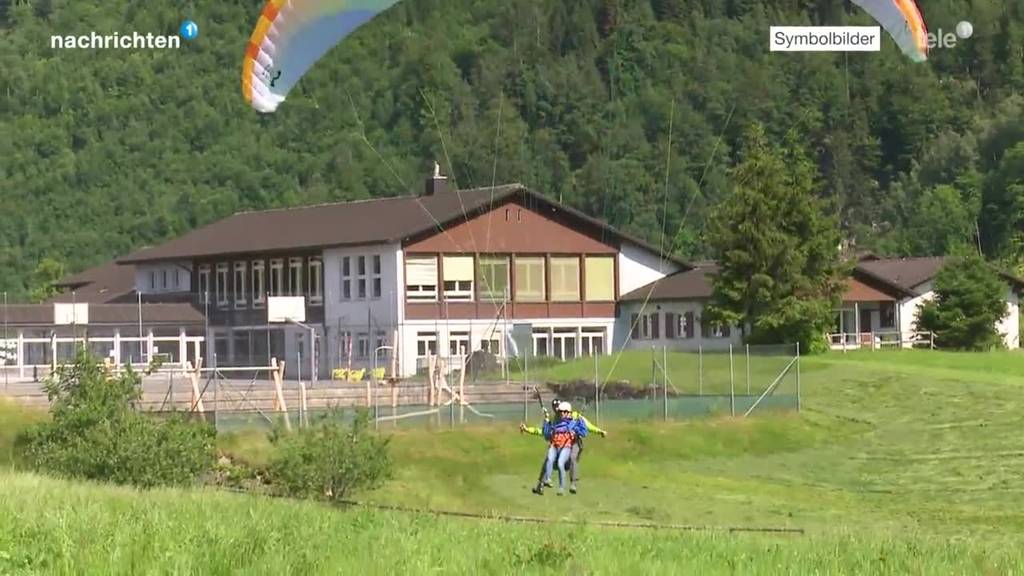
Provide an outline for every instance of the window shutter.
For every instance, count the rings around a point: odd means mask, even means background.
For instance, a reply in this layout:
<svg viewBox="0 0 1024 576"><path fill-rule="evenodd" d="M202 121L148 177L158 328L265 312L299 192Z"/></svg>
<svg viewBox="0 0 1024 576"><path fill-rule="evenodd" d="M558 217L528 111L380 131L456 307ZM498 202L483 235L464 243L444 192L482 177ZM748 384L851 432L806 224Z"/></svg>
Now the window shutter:
<svg viewBox="0 0 1024 576"><path fill-rule="evenodd" d="M666 318L665 335L666 339L673 339L676 337L675 330L677 325L676 322L676 314L672 313L666 313L665 318Z"/></svg>
<svg viewBox="0 0 1024 576"><path fill-rule="evenodd" d="M474 261L472 256L445 256L443 259L443 273L445 281L473 281L474 277Z"/></svg>
<svg viewBox="0 0 1024 576"><path fill-rule="evenodd" d="M651 314L651 335L652 339L660 339L659 326L659 321L660 313Z"/></svg>
<svg viewBox="0 0 1024 576"><path fill-rule="evenodd" d="M406 285L413 286L437 286L437 258L432 256L430 257L408 257L406 260Z"/></svg>
<svg viewBox="0 0 1024 576"><path fill-rule="evenodd" d="M639 315L634 313L635 314L631 314L630 321L631 332L630 335L632 339L639 340L640 336Z"/></svg>
<svg viewBox="0 0 1024 576"><path fill-rule="evenodd" d="M692 311L685 313L685 330L686 338L694 338L694 315Z"/></svg>

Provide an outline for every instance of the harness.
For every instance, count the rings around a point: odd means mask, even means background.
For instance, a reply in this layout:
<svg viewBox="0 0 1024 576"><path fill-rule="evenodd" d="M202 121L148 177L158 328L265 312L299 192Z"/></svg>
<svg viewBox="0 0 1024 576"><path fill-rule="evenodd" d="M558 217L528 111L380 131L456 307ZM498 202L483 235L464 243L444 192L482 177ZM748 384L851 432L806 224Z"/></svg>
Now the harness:
<svg viewBox="0 0 1024 576"><path fill-rule="evenodd" d="M559 449L570 447L573 443L573 436L571 424L572 420L567 420L556 424L551 436L551 445Z"/></svg>

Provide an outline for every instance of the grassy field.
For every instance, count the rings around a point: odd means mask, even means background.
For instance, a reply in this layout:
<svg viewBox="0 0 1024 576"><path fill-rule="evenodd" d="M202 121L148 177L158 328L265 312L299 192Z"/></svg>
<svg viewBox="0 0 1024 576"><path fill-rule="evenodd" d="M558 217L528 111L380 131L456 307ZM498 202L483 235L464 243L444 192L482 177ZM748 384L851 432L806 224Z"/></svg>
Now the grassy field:
<svg viewBox="0 0 1024 576"><path fill-rule="evenodd" d="M37 557L52 562L39 572L107 572L161 572L332 573L359 570L370 573L479 572L584 573L974 573L1007 574L1024 572L1024 482L1019 473L1024 455L1019 423L1024 401L1024 355L1005 353L968 355L930 352L859 352L802 359L803 413L668 423L607 423L609 437L589 440L582 464L581 492L576 496L534 495L528 492L540 465L543 443L508 426L436 432L405 430L392 434L398 477L362 500L459 511L572 519L670 523L710 526L803 527L804 536L656 531L551 525L516 525L361 510L341 512L310 505L199 491L149 493L60 482L22 473L0 472L0 573L33 571ZM257 435L222 437L223 450L256 463L266 458L266 441ZM643 371L643 357L623 357L624 366ZM4 429L14 420L0 410Z"/></svg>

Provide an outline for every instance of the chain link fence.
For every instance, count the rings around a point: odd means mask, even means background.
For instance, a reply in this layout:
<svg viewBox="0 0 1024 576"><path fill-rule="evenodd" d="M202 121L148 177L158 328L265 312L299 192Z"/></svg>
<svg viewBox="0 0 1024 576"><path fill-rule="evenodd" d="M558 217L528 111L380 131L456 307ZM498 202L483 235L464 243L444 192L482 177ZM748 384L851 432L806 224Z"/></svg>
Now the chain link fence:
<svg viewBox="0 0 1024 576"><path fill-rule="evenodd" d="M566 363L536 363L533 375L527 371L505 374L505 378L481 378L474 382L448 373L441 383L425 378L397 382L369 381L354 383L321 382L311 387L287 380L282 383L283 406L275 404L275 394L267 382L239 380L223 373L212 376L204 394L216 393L217 402L208 402L205 415L221 432L280 424L299 427L326 415L335 418L351 418L355 408L369 408L377 429L456 428L463 426L516 426L521 422L537 426L553 398L565 399L596 424L634 421L679 420L709 416L744 417L771 411L800 411L800 356L796 345L776 346L741 346L712 351L671 351L665 348L626 352L620 356L588 358Z"/></svg>

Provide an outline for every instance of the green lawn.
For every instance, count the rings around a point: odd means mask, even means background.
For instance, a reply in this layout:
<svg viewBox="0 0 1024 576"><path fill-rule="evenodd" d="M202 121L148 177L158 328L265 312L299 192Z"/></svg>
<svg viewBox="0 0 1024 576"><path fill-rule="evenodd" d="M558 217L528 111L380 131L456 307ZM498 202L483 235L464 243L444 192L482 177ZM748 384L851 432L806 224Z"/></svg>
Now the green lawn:
<svg viewBox="0 0 1024 576"><path fill-rule="evenodd" d="M581 491L577 496L533 495L529 491L541 461L543 441L519 434L511 425L445 431L403 430L392 434L398 477L363 500L458 511L558 518L728 526L801 527L805 536L688 534L591 527L510 525L376 512L338 512L311 505L197 491L140 493L5 473L0 491L0 573L16 572L32 558L50 558L46 572L98 571L109 560L113 571L329 573L359 570L374 573L584 572L589 573L1019 573L1024 570L1024 481L1020 473L1024 448L1019 432L1024 389L1024 356L1016 353L968 354L888 351L809 356L801 361L803 413L668 423L607 423L610 437L589 439L582 465ZM222 449L257 462L266 459L266 441L256 435L222 437ZM623 355L624 375L644 370L642 356Z"/></svg>

